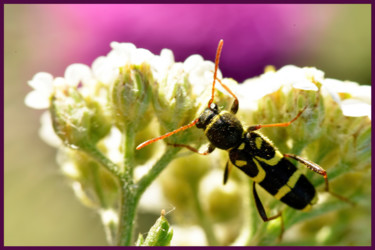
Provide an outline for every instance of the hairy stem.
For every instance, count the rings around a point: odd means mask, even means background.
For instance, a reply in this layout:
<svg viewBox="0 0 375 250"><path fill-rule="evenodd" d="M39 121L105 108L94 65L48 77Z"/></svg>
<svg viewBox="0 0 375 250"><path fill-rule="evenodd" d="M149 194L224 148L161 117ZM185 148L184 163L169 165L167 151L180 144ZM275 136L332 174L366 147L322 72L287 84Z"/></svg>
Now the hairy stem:
<svg viewBox="0 0 375 250"><path fill-rule="evenodd" d="M120 180L120 184L121 194L120 203L118 235L117 244L120 246L130 246L132 242L132 237L135 217L137 204L137 200L135 196L136 191L133 180L134 158L134 152L135 148L134 143L135 134L134 131L133 126L126 126L124 133L124 169L121 175Z"/></svg>
<svg viewBox="0 0 375 250"><path fill-rule="evenodd" d="M146 189L156 178L165 168L175 157L178 152L181 148L169 147L168 147L162 156L155 164L146 175L145 175L138 181L136 185L137 187L136 192L136 196L138 200L140 197Z"/></svg>

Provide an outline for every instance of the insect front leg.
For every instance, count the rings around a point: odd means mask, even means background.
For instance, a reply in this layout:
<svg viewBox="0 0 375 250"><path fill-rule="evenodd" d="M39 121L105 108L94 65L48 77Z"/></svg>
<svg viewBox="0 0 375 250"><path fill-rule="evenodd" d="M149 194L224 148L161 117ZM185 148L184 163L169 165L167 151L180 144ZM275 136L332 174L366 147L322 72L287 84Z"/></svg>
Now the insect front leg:
<svg viewBox="0 0 375 250"><path fill-rule="evenodd" d="M298 115L291 120L291 121L283 123L265 124L261 124L250 126L247 128L247 132L249 132L253 131L266 127L286 127L290 125L292 123L305 111L308 106L306 106L297 114Z"/></svg>
<svg viewBox="0 0 375 250"><path fill-rule="evenodd" d="M227 163L226 162L225 172L224 170L223 184L225 185L228 179L229 175L230 172L233 166L233 165L230 161L229 159Z"/></svg>
<svg viewBox="0 0 375 250"><path fill-rule="evenodd" d="M195 153L197 153L203 155L207 155L213 152L215 148L216 147L211 144L209 144L207 148L204 152L199 152L199 150L189 145L181 144L175 144L167 143L167 145L175 147L182 147L186 148L191 151Z"/></svg>
<svg viewBox="0 0 375 250"><path fill-rule="evenodd" d="M325 181L325 191L329 193L339 199L346 202L350 203L352 205L356 205L348 199L330 191L329 186L328 178L326 170L325 170L320 166L317 164L313 162L296 155L292 154L284 154L284 157L288 157L296 160L304 165L311 170L323 176Z"/></svg>
<svg viewBox="0 0 375 250"><path fill-rule="evenodd" d="M270 217L268 217L257 193L255 185L257 184L254 181L253 183L253 194L257 209L259 214L264 222L270 221L280 217L281 221L281 230L278 241L281 241L283 235L284 229L284 224L283 220L282 213L281 211L275 215Z"/></svg>

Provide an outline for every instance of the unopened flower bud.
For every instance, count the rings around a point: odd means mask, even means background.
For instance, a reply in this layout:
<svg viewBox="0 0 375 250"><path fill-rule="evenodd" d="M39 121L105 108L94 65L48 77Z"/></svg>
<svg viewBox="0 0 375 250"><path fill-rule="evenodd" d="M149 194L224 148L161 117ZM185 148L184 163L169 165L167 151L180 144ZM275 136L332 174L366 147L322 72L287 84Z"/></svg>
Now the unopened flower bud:
<svg viewBox="0 0 375 250"><path fill-rule="evenodd" d="M109 132L110 127L110 123L103 113L99 104L92 100L85 100L75 87L61 86L54 93L51 100L50 110L54 129L56 133L62 140L65 144L73 148L78 148L85 149L89 145L94 145Z"/></svg>
<svg viewBox="0 0 375 250"><path fill-rule="evenodd" d="M151 120L151 118L148 111L150 98L151 98L150 85L153 84L153 78L152 73L148 64L144 63L140 65L134 65L128 64L121 68L119 75L112 88L112 107L117 125L121 127L131 125L135 127L138 131L146 126Z"/></svg>

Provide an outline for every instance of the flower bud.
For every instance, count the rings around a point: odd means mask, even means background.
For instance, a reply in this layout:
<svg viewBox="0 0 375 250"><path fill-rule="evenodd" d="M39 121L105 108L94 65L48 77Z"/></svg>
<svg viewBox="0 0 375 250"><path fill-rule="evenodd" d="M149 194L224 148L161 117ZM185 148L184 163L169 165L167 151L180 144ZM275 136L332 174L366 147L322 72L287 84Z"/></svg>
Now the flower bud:
<svg viewBox="0 0 375 250"><path fill-rule="evenodd" d="M158 82L158 85L153 88L153 106L158 119L159 120L162 134L173 130L189 123L195 119L197 108L195 105L192 90L192 86L187 78L187 74L183 69L183 65L179 63L175 63L168 72L168 73L162 81ZM181 142L181 138L185 138L192 136L191 131L184 131L186 132L179 133L174 136L175 140Z"/></svg>
<svg viewBox="0 0 375 250"><path fill-rule="evenodd" d="M150 112L148 112L150 97L150 86L154 80L149 65L145 63L139 65L134 65L128 64L121 68L119 75L112 88L111 97L112 95L112 107L116 121L116 124L121 128L124 126L134 126L138 132L143 128L151 121Z"/></svg>
<svg viewBox="0 0 375 250"><path fill-rule="evenodd" d="M324 73L314 68L300 68L293 66L286 66L277 71L269 71L265 73L258 78L253 79L251 83L254 86L263 86L263 89L270 89L270 91L261 93L258 99L258 108L252 113L252 124L268 124L283 123L291 121L303 108L307 107L300 117L287 127L275 127L262 129L262 133L269 137L282 152L288 152L298 154L303 150L304 146L319 137L321 132L321 127L320 125L324 118L324 103L320 91L321 83ZM246 80L244 85L250 84L250 81Z"/></svg>
<svg viewBox="0 0 375 250"><path fill-rule="evenodd" d="M51 99L50 109L53 126L56 133L62 140L67 145L73 148L78 148L85 149L90 145L94 145L110 131L110 123L101 108L100 105L91 99L85 100L75 87L63 86L59 86L54 93Z"/></svg>

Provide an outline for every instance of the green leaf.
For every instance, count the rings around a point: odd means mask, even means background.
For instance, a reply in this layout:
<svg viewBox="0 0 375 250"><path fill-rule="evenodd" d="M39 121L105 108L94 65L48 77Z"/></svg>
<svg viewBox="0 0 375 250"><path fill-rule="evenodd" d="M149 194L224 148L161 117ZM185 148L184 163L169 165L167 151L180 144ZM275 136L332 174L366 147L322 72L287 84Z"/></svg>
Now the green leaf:
<svg viewBox="0 0 375 250"><path fill-rule="evenodd" d="M163 209L161 215L159 218L151 228L145 240L142 239L144 238L140 235L137 241L137 246L169 246L173 235L173 231L165 217L165 213Z"/></svg>

